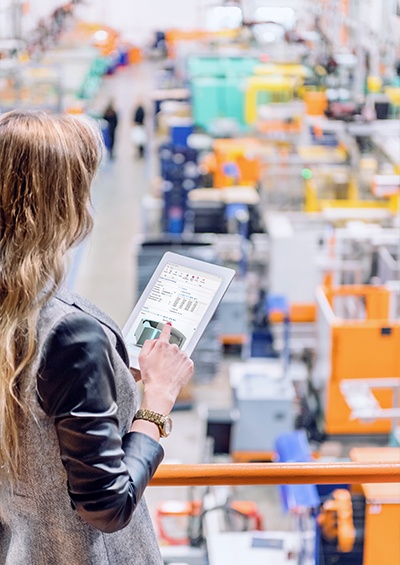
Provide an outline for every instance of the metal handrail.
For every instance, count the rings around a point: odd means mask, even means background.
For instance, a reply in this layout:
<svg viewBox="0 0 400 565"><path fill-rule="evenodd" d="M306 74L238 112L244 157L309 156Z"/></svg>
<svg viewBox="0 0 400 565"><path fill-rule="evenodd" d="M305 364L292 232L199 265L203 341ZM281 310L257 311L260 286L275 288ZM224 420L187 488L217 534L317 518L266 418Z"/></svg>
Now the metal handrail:
<svg viewBox="0 0 400 565"><path fill-rule="evenodd" d="M270 463L198 464L194 465L182 464L165 464L160 466L156 472L151 482L151 486L194 486L217 485L249 485L312 484L351 484L374 483L400 483L400 460L399 463L356 463L350 462L330 463Z"/></svg>

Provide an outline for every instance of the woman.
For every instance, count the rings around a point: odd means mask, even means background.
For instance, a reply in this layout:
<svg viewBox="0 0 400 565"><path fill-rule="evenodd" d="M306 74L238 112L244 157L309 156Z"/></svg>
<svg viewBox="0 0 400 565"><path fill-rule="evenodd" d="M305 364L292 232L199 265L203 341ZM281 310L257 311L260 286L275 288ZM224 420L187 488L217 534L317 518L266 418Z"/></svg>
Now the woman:
<svg viewBox="0 0 400 565"><path fill-rule="evenodd" d="M152 421L137 418L137 388L128 366L128 356L119 330L109 318L81 297L69 294L61 289L64 254L89 233L92 221L88 209L91 183L101 156L100 134L84 120L67 115L57 116L40 112L14 111L0 116L0 541L0 563L10 565L111 565L128 564L152 565L163 563L142 493L164 455L159 442L161 429ZM193 373L193 363L177 347L169 344L170 327L165 326L160 339L145 342L140 358L141 375L144 391L140 408L168 415L178 394Z"/></svg>

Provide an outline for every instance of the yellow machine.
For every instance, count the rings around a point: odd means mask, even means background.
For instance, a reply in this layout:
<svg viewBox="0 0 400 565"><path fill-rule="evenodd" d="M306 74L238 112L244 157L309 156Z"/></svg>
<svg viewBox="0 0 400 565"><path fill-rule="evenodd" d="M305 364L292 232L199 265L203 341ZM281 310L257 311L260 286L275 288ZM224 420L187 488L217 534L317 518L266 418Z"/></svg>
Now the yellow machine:
<svg viewBox="0 0 400 565"><path fill-rule="evenodd" d="M385 94L387 95L390 102L392 109L392 113L395 115L392 117L399 117L400 113L400 87L386 87L385 90Z"/></svg>
<svg viewBox="0 0 400 565"><path fill-rule="evenodd" d="M317 326L318 330L317 359L313 377L314 383L320 390L324 390L325 431L331 435L390 434L391 423L388 419L360 420L353 417L352 408L361 403L371 403L384 409L394 407L394 389L379 386L375 387L362 384L367 379L394 379L400 375L400 320L392 321L389 316L390 292L384 287L376 287L364 285L348 285L336 287L324 286L317 289ZM345 392L346 383L350 381L354 384L357 379L359 383L352 401L353 407L349 405Z"/></svg>
<svg viewBox="0 0 400 565"><path fill-rule="evenodd" d="M303 82L303 80L309 73L308 69L303 65L296 63L281 63L279 64L271 63L257 65L254 69L254 74L259 75L276 75L298 79L297 80L299 84Z"/></svg>
<svg viewBox="0 0 400 565"><path fill-rule="evenodd" d="M270 76L252 76L247 79L247 85L245 97L245 119L247 124L255 124L257 117L257 109L258 105L268 102L278 103L281 102L288 102L294 99L296 84L296 79L292 77L277 76L274 75ZM263 96L267 99L262 100Z"/></svg>
<svg viewBox="0 0 400 565"><path fill-rule="evenodd" d="M399 206L399 198L397 194L393 194L383 199L373 199L365 200L359 198L357 183L353 177L344 187L340 186L327 198L323 198L319 193L316 181L312 177L305 180L305 195L304 210L307 212L319 212L328 208L361 209L370 209L387 211L390 213L396 213Z"/></svg>

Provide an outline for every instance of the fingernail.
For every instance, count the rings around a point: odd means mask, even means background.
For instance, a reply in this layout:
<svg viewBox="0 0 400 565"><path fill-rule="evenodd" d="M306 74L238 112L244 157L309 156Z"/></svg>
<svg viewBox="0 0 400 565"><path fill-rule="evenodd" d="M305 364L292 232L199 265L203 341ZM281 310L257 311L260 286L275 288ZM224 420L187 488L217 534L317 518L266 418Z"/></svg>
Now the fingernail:
<svg viewBox="0 0 400 565"><path fill-rule="evenodd" d="M169 322L167 322L166 325L171 326L173 325Z"/></svg>

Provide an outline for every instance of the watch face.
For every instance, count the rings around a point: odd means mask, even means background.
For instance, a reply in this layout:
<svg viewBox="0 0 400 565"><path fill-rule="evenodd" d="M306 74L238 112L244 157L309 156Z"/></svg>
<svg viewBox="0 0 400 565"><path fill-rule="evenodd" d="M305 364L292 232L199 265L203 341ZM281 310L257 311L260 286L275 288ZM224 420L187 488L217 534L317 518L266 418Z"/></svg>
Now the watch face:
<svg viewBox="0 0 400 565"><path fill-rule="evenodd" d="M163 428L164 436L169 436L172 430L172 421L168 416L165 420Z"/></svg>

